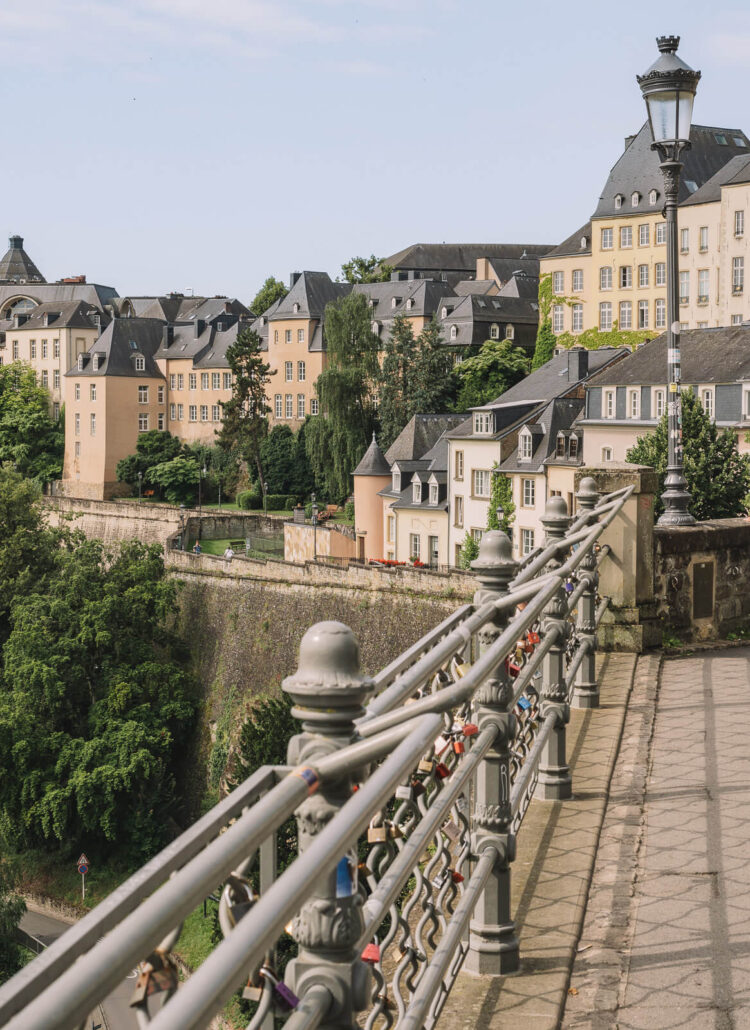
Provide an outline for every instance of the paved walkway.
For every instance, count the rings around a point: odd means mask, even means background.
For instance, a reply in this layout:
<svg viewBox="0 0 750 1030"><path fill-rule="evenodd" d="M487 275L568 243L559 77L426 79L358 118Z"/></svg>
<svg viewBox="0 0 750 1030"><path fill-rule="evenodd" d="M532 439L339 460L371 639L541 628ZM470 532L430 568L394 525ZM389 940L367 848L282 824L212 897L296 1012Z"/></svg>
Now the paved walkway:
<svg viewBox="0 0 750 1030"><path fill-rule="evenodd" d="M582 936L573 970L563 1027L596 1030L750 1030L750 647L664 661L657 698L653 685L635 683L604 823Z"/></svg>

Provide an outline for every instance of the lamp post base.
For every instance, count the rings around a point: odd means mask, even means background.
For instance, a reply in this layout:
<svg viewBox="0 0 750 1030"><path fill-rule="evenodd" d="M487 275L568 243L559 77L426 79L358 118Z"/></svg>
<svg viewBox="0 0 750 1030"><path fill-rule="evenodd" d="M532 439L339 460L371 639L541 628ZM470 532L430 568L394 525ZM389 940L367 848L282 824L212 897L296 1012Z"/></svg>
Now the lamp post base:
<svg viewBox="0 0 750 1030"><path fill-rule="evenodd" d="M660 526L688 526L693 525L697 522L688 509L692 497L687 489L687 484L680 466L669 466L665 480L665 490L661 496L665 509L656 524Z"/></svg>

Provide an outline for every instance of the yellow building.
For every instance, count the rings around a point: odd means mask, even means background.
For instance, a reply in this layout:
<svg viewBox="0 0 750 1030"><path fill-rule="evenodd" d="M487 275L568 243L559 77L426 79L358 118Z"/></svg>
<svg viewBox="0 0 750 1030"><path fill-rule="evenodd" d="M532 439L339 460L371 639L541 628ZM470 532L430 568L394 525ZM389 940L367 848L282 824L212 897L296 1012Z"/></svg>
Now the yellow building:
<svg viewBox="0 0 750 1030"><path fill-rule="evenodd" d="M613 167L591 220L540 261L541 275L551 275L553 290L561 299L551 307L552 328L555 333L579 333L594 327L604 331L614 328L662 332L666 327L666 223L662 215L664 200L662 178L656 153L652 151L650 129L647 122L636 136L627 138L624 152ZM711 295L720 293L708 256L712 246L718 247L721 236L719 202L713 212L694 213L694 200L710 180L721 180L722 170L736 159L747 157L750 143L742 131L693 125L691 132L692 148L685 153L680 196L681 253L680 258L681 295L680 320L684 328L729 323L730 311L718 308L712 317L725 320L711 322L708 310Z"/></svg>

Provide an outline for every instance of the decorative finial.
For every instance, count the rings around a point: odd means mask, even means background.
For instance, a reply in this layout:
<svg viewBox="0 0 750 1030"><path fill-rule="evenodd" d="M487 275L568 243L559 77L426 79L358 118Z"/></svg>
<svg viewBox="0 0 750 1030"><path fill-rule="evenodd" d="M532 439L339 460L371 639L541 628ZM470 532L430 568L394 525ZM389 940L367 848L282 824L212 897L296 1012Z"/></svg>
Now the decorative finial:
<svg viewBox="0 0 750 1030"><path fill-rule="evenodd" d="M663 36L657 37L657 47L661 53L675 53L679 46L680 40L680 36L675 36Z"/></svg>

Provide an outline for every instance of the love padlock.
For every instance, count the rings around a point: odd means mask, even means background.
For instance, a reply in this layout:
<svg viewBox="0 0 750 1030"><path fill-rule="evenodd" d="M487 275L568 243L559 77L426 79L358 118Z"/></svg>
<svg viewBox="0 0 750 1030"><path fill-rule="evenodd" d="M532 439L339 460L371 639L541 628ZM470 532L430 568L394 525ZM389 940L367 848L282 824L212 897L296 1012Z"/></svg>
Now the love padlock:
<svg viewBox="0 0 750 1030"><path fill-rule="evenodd" d="M433 759L422 759L418 765L418 772L428 774L432 773L433 769Z"/></svg>
<svg viewBox="0 0 750 1030"><path fill-rule="evenodd" d="M520 666L509 658L506 658L505 665L508 675L514 678L520 673Z"/></svg>
<svg viewBox="0 0 750 1030"><path fill-rule="evenodd" d="M261 969L261 975L269 981L272 985L275 996L282 1006L292 1010L297 1008L299 1004L299 999L283 981L280 981L273 971L269 967L264 965Z"/></svg>
<svg viewBox="0 0 750 1030"><path fill-rule="evenodd" d="M380 962L380 949L378 945L372 942L366 945L361 955L361 959L366 962L375 963Z"/></svg>
<svg viewBox="0 0 750 1030"><path fill-rule="evenodd" d="M382 825L378 826L372 826L368 827L367 837L368 843L378 843L385 842L388 838L388 831L386 825Z"/></svg>
<svg viewBox="0 0 750 1030"><path fill-rule="evenodd" d="M453 752L459 755L465 753L465 746L462 740L458 739L453 741Z"/></svg>
<svg viewBox="0 0 750 1030"><path fill-rule="evenodd" d="M532 647L540 643L540 638L539 634L532 630L527 631L527 641Z"/></svg>
<svg viewBox="0 0 750 1030"><path fill-rule="evenodd" d="M425 793L425 788L423 783L419 779L414 778L411 782L411 787L413 794L415 798L419 797Z"/></svg>
<svg viewBox="0 0 750 1030"><path fill-rule="evenodd" d="M477 725L472 723L465 723L462 729L462 733L464 737L471 737L475 735L480 731Z"/></svg>
<svg viewBox="0 0 750 1030"><path fill-rule="evenodd" d="M435 767L435 773L437 777L441 780L446 778L451 775L451 771L446 764L442 762L438 762Z"/></svg>

